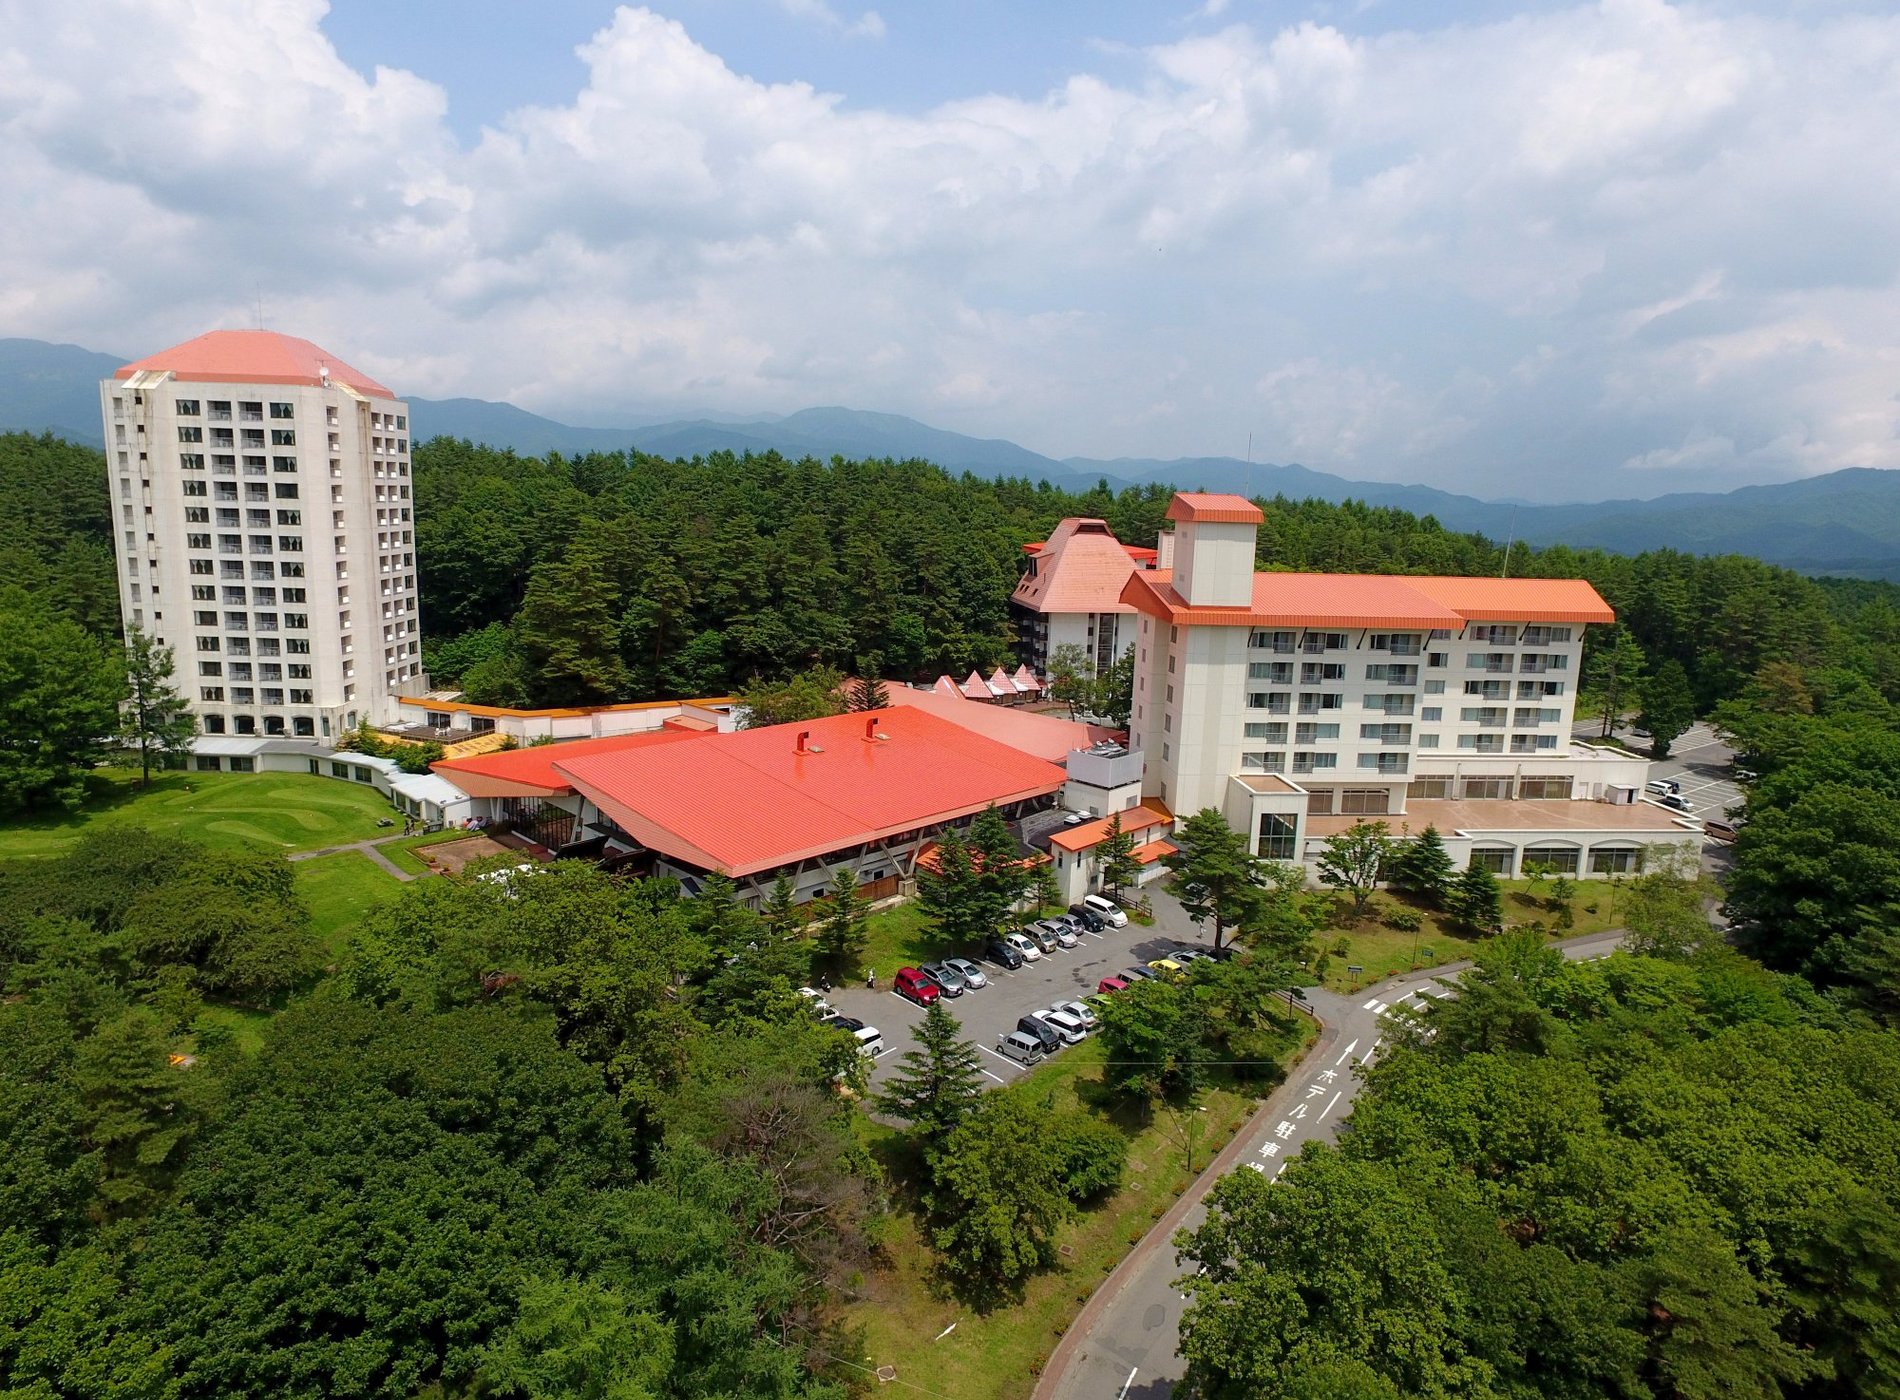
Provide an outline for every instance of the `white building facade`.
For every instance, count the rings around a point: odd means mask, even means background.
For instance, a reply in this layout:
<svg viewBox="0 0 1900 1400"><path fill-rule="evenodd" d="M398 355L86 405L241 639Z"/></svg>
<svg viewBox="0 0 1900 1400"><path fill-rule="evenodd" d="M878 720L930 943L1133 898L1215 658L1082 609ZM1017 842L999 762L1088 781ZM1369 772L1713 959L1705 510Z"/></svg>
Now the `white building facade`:
<svg viewBox="0 0 1900 1400"><path fill-rule="evenodd" d="M365 720L378 725L398 721L398 698L428 689L421 667L408 409L391 391L305 340L261 331L211 333L121 368L100 387L123 617L173 649L179 685L205 734L328 741Z"/></svg>
<svg viewBox="0 0 1900 1400"><path fill-rule="evenodd" d="M1490 823L1486 862L1513 874L1520 861L1492 859L1494 848L1524 849L1496 830L1577 829L1580 855L1590 852L1592 823L1524 804L1578 800L1607 804L1591 813L1606 840L1629 842L1652 828L1659 840L1678 842L1695 826L1648 804L1633 811L1642 792L1648 765L1624 753L1574 743L1571 736L1585 625L1614 621L1614 613L1583 580L1435 578L1255 572L1255 539L1262 512L1239 496L1181 494L1168 509L1174 532L1162 537L1161 570L1131 574L1122 596L1139 614L1130 743L1144 758L1144 792L1182 815L1212 806L1248 835L1257 854L1288 860L1310 858L1322 837L1362 816L1405 830L1409 799L1452 803L1439 816Z"/></svg>
<svg viewBox="0 0 1900 1400"><path fill-rule="evenodd" d="M1086 658L1091 673L1105 672L1134 642L1134 610L1122 600L1122 590L1131 572L1155 567L1156 551L1120 544L1104 520L1080 517L1063 519L1048 539L1025 546L1025 571L1011 597L1011 612L1025 663L1038 675L1048 678L1051 659L1064 647L1077 647Z"/></svg>

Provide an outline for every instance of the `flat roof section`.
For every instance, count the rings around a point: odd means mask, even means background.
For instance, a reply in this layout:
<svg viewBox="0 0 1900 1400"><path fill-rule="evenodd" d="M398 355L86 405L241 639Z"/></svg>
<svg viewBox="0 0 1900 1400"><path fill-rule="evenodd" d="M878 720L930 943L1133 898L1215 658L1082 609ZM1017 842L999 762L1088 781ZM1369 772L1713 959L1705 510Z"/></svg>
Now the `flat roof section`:
<svg viewBox="0 0 1900 1400"><path fill-rule="evenodd" d="M1133 572L1123 586L1122 599L1136 610L1177 624L1293 628L1331 627L1350 628L1381 627L1417 631L1442 629L1457 633L1473 622L1613 623L1615 614L1586 580L1440 578L1419 576L1256 572L1249 607L1196 607L1185 602L1172 586L1172 569Z"/></svg>

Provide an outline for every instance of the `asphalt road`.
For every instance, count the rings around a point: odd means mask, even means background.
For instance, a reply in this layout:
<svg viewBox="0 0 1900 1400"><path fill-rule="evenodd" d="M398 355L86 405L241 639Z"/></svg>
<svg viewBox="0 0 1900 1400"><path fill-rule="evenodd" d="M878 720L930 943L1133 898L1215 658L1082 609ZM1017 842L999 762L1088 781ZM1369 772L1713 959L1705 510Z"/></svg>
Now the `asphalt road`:
<svg viewBox="0 0 1900 1400"><path fill-rule="evenodd" d="M1206 1217L1201 1199L1216 1177L1209 1171L1190 1189L1185 1214L1164 1220L1110 1278L1070 1332L1069 1351L1059 1351L1035 1393L1036 1400L1166 1400L1185 1369L1176 1354L1179 1322L1187 1301L1176 1285L1182 1269L1170 1240L1175 1228L1197 1228ZM1334 1142L1362 1083L1358 1069L1376 1059L1388 1016L1394 1007L1454 993L1446 983L1465 963L1395 978L1350 998L1311 988L1307 998L1327 1029L1318 1047L1269 1099L1223 1156L1234 1170L1256 1170L1274 1179L1307 1142ZM1564 945L1567 958L1590 959L1608 955L1621 935L1607 932Z"/></svg>
<svg viewBox="0 0 1900 1400"><path fill-rule="evenodd" d="M982 1050L984 1071L995 1084L1011 1083L1025 1072L1022 1066L995 1051L999 1036L1015 1028L1020 1016L1050 1007L1054 1001L1078 999L1094 992L1101 978L1166 955L1177 942L1211 947L1211 933L1196 928L1172 897L1157 888L1150 890L1157 920L1151 928L1131 922L1125 927L1082 936L1076 949L1060 949L1013 972L976 957L990 984L947 1000L947 1008L962 1024L964 1035ZM923 1018L924 1009L888 989L896 967L876 969L879 985L875 992L861 986L835 989L825 997L838 1011L880 1029L885 1049L872 1071L871 1084L876 1088L897 1070L901 1052L915 1047L910 1031Z"/></svg>

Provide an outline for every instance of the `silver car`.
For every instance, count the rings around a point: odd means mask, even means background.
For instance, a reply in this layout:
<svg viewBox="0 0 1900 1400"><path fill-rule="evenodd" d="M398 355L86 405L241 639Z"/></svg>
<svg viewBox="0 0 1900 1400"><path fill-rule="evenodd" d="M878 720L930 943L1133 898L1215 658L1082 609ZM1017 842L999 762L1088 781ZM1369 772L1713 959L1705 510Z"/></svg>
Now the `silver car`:
<svg viewBox="0 0 1900 1400"><path fill-rule="evenodd" d="M1077 930L1065 919L1051 919L1039 921L1036 927L1048 931L1054 938L1058 946L1065 949L1075 948L1079 942Z"/></svg>
<svg viewBox="0 0 1900 1400"><path fill-rule="evenodd" d="M962 976L967 987L973 990L987 987L987 978L983 971L975 962L961 958L950 958L943 961L945 966L953 969Z"/></svg>
<svg viewBox="0 0 1900 1400"><path fill-rule="evenodd" d="M1025 1066L1033 1065L1041 1061L1045 1054L1041 1041L1022 1031L1012 1030L1000 1036L998 1042L998 1053Z"/></svg>
<svg viewBox="0 0 1900 1400"><path fill-rule="evenodd" d="M1055 1002L1051 1010L1071 1016L1081 1023L1086 1030L1095 1030L1098 1024L1097 1015L1084 1003L1075 999Z"/></svg>
<svg viewBox="0 0 1900 1400"><path fill-rule="evenodd" d="M951 998L960 997L966 989L967 983L961 973L944 962L934 962L922 965L919 970L933 983L939 988L943 996Z"/></svg>

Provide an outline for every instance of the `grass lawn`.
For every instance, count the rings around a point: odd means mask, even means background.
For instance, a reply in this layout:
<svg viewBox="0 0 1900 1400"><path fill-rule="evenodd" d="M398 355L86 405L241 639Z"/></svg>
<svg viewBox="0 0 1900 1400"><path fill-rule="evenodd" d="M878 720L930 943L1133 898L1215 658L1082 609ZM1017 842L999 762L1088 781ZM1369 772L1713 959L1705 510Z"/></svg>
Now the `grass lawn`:
<svg viewBox="0 0 1900 1400"><path fill-rule="evenodd" d="M136 772L103 768L93 773L91 798L81 812L31 816L0 823L0 859L59 855L85 832L118 826L141 826L158 833L180 835L214 846L257 844L287 852L347 843L387 834L376 822L394 815L388 801L369 786L309 774L168 772L155 776L150 789L138 790Z"/></svg>
<svg viewBox="0 0 1900 1400"><path fill-rule="evenodd" d="M296 891L311 912L311 925L332 958L341 953L346 935L367 909L392 897L402 888L399 882L361 853L353 851L297 862L292 864Z"/></svg>
<svg viewBox="0 0 1900 1400"><path fill-rule="evenodd" d="M245 1055L254 1055L262 1049L267 1030L274 1017L274 1013L209 1002L198 1015L196 1025L200 1027L214 1026L231 1034L233 1045Z"/></svg>
<svg viewBox="0 0 1900 1400"><path fill-rule="evenodd" d="M932 924L917 901L911 900L871 914L867 922L867 945L859 961L859 973L865 968L877 969L881 980L903 966L914 966L946 956L980 956L981 949L953 947L936 940ZM1027 909L1020 912L1013 927L1061 912L1057 906L1048 906L1041 916Z"/></svg>
<svg viewBox="0 0 1900 1400"><path fill-rule="evenodd" d="M1343 935L1349 944L1346 956L1332 958L1323 984L1332 991L1351 993L1396 973L1460 960L1473 955L1480 940L1458 927L1439 912L1406 896L1383 890L1374 897L1371 914L1356 927L1329 928L1319 936L1324 945ZM1617 885L1608 880L1577 880L1577 893L1572 898L1573 926L1566 930L1557 929L1554 911L1547 906L1548 882L1534 895L1527 880L1501 881L1506 926L1542 923L1550 936L1567 938L1600 932L1618 926ZM1423 916L1423 927L1416 933L1389 928L1380 921L1380 913L1400 908L1412 909ZM1348 973L1348 965L1362 967L1362 972Z"/></svg>
<svg viewBox="0 0 1900 1400"><path fill-rule="evenodd" d="M1055 1268L1029 1282L1023 1301L982 1316L944 1294L932 1272L933 1256L915 1216L900 1212L885 1246L888 1263L866 1276L845 1320L863 1329L867 1367L896 1366L898 1379L952 1400L1003 1400L1030 1395L1042 1363L1093 1291L1190 1184L1183 1125L1191 1124L1195 1169L1200 1171L1244 1123L1256 1104L1250 1092L1222 1086L1204 1095L1205 1112L1140 1121L1125 1102L1112 1099L1102 1082L1104 1043L1092 1039L1063 1053L1021 1081L1018 1089L1058 1111L1078 1106L1107 1116L1130 1135L1129 1165L1123 1188L1106 1202L1082 1213L1061 1232L1057 1243L1064 1252ZM887 1144L896 1134L866 1120L866 1131ZM932 1341L954 1322L956 1331Z"/></svg>

